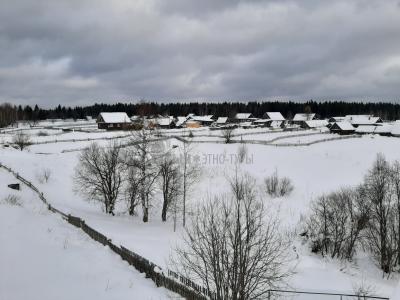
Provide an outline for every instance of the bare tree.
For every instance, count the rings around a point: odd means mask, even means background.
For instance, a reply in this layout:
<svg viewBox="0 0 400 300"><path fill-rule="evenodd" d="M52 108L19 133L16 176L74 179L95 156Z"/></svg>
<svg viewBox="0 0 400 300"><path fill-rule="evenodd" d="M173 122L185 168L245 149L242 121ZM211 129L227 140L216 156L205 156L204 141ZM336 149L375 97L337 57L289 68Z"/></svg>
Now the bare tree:
<svg viewBox="0 0 400 300"><path fill-rule="evenodd" d="M135 168L135 175L137 179L137 186L141 204L143 213L143 222L148 222L150 205L153 195L153 188L160 171L157 167L157 159L160 154L158 152L152 145L151 136L149 132L144 129L133 134L132 139L132 148L128 150L130 159L125 162L130 168ZM136 184L136 182L132 182L131 184Z"/></svg>
<svg viewBox="0 0 400 300"><path fill-rule="evenodd" d="M126 169L125 199L126 199L128 206L128 213L132 216L136 214L136 208L140 203L140 195L139 190L140 182L140 178L139 174L138 169L133 166L128 165Z"/></svg>
<svg viewBox="0 0 400 300"><path fill-rule="evenodd" d="M22 151L31 145L31 143L29 135L26 134L21 131L20 131L13 136L13 138L12 142Z"/></svg>
<svg viewBox="0 0 400 300"><path fill-rule="evenodd" d="M207 288L209 292L214 294L214 299L265 299L269 289L274 288L284 281L290 273L287 265L288 261L287 257L288 241L280 236L277 221L266 217L263 203L257 200L252 178L245 176L239 176L230 181L232 192L230 196L224 197L218 196L200 206L190 226L186 227L186 232L182 248L177 249L177 262L188 277L194 281L200 281Z"/></svg>
<svg viewBox="0 0 400 300"><path fill-rule="evenodd" d="M200 166L194 161L193 156L193 152L194 148L192 143L188 142L183 144L182 157L181 164L182 162L182 195L183 199L182 206L183 228L186 224L186 213L187 197L190 193L192 187L199 179L201 172Z"/></svg>
<svg viewBox="0 0 400 300"><path fill-rule="evenodd" d="M394 199L394 212L395 210L394 217L395 222L394 229L395 231L396 229L396 238L397 250L396 248L397 254L397 264L400 265L400 163L399 161L395 161L392 166L391 171L391 175L392 187Z"/></svg>
<svg viewBox="0 0 400 300"><path fill-rule="evenodd" d="M181 175L177 161L175 157L172 154L168 153L160 160L159 167L160 184L163 196L163 201L161 219L165 222L167 218L167 213L170 207L176 203L181 192Z"/></svg>
<svg viewBox="0 0 400 300"><path fill-rule="evenodd" d="M76 166L74 179L75 184L79 191L90 199L101 202L104 206L106 213L113 215L116 201L118 199L122 182L122 168L120 158L120 148L117 144L112 143L106 148L102 148L96 143L92 143L89 147L83 150L80 155L78 165Z"/></svg>
<svg viewBox="0 0 400 300"><path fill-rule="evenodd" d="M368 172L365 178L362 190L362 195L368 203L370 216L370 220L367 232L367 242L366 244L373 255L377 259L382 270L386 273L392 273L397 258L396 251L395 233L393 229L394 222L392 189L391 184L391 174L390 165L382 154L378 154L376 159L372 167Z"/></svg>
<svg viewBox="0 0 400 300"><path fill-rule="evenodd" d="M225 143L227 144L231 142L233 136L233 132L235 128L233 127L225 127L227 128L223 129L222 133Z"/></svg>

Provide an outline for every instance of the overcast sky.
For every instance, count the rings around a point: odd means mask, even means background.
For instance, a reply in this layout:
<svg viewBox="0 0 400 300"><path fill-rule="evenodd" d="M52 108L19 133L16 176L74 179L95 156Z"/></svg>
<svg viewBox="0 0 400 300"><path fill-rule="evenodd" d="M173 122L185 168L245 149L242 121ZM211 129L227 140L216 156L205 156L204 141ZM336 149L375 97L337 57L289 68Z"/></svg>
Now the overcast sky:
<svg viewBox="0 0 400 300"><path fill-rule="evenodd" d="M400 0L363 0L329 1L305 0L299 1L279 0L111 0L0 0L0 102L6 101L17 104L37 104L48 107L59 105L75 105L143 99L160 101L177 100L252 100L273 99L296 100L319 99L390 100L400 102Z"/></svg>

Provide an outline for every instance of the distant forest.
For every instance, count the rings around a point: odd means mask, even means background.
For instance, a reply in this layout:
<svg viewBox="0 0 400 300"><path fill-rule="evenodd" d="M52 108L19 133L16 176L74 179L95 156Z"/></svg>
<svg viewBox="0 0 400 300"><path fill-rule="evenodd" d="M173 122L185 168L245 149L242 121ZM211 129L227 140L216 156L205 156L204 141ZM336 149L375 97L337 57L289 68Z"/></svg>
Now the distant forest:
<svg viewBox="0 0 400 300"><path fill-rule="evenodd" d="M80 119L88 116L95 117L101 112L126 112L129 116L134 115L162 115L185 116L190 113L198 115L209 115L233 117L236 113L243 112L251 113L256 117L261 117L266 112L279 111L288 119L292 118L296 113L307 112L311 112L316 113L319 118L327 118L333 116L343 116L349 114L370 114L378 116L385 120L391 120L400 119L400 104L386 103L382 102L376 103L346 102L323 102L309 101L304 103L294 102L226 102L200 103L193 102L181 103L168 103L146 102L142 102L132 103L98 104L87 106L66 107L60 105L52 109L44 109L37 106L16 106L9 104L0 105L0 117L3 112L13 119L22 120L39 120L56 118L67 119L65 118Z"/></svg>

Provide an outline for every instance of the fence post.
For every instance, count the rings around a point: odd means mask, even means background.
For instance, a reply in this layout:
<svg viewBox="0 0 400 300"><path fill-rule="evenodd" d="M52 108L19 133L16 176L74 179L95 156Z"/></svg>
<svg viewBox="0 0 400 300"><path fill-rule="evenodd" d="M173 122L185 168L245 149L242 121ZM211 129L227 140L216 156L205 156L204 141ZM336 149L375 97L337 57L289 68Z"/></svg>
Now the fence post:
<svg viewBox="0 0 400 300"><path fill-rule="evenodd" d="M268 300L272 299L271 298L271 291L269 289L268 294Z"/></svg>

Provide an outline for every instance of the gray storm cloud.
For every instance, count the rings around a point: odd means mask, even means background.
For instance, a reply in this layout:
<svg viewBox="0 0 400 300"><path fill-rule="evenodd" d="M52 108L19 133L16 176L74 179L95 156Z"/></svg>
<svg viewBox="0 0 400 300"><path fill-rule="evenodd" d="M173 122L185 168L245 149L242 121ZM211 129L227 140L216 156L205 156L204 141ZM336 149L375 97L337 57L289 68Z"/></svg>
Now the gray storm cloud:
<svg viewBox="0 0 400 300"><path fill-rule="evenodd" d="M44 106L89 104L95 101L110 102L141 98L160 101L175 100L200 100L309 99L400 100L400 5L398 1L387 0L323 1L310 0L300 1L279 1L145 0L95 0L33 0L3 1L0 16L0 100L18 104L39 104Z"/></svg>

